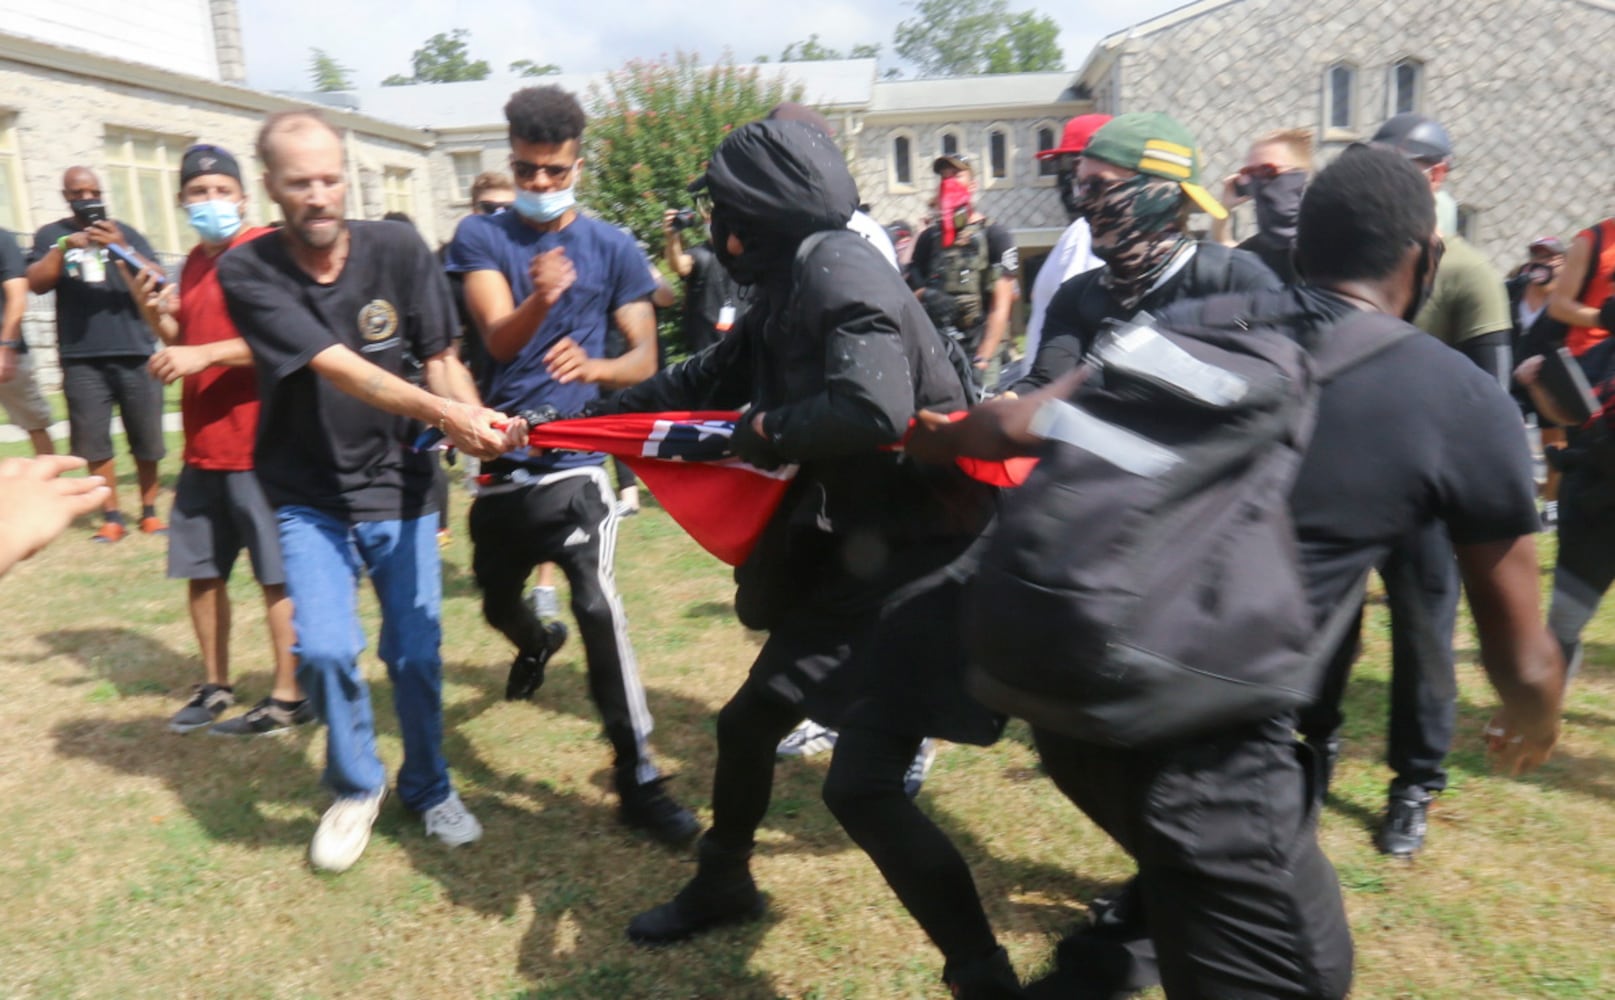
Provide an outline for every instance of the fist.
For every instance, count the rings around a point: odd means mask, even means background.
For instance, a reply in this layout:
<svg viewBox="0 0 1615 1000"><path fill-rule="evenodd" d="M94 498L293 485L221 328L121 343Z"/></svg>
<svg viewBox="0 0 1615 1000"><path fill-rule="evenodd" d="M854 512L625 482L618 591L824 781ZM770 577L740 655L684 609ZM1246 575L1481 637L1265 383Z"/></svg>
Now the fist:
<svg viewBox="0 0 1615 1000"><path fill-rule="evenodd" d="M553 306L576 280L576 272L571 262L566 256L564 247L557 247L549 251L536 255L531 262L529 273L534 286L534 294L540 296L546 305Z"/></svg>

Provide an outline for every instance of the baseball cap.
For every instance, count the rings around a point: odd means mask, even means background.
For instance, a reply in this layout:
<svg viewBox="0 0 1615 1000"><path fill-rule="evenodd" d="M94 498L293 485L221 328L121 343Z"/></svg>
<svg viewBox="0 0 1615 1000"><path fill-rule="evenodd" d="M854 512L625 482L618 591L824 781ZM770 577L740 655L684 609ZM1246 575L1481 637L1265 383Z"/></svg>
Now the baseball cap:
<svg viewBox="0 0 1615 1000"><path fill-rule="evenodd" d="M1136 112L1117 116L1093 134L1083 151L1083 155L1153 176L1178 182L1184 192L1199 208L1218 219L1227 218L1228 212L1199 182L1198 154L1193 137L1185 127L1165 114L1150 112Z"/></svg>
<svg viewBox="0 0 1615 1000"><path fill-rule="evenodd" d="M180 186L184 185L197 176L212 174L219 174L229 176L241 181L240 168L234 156L222 147L206 144L199 144L189 147L183 154L180 172Z"/></svg>
<svg viewBox="0 0 1615 1000"><path fill-rule="evenodd" d="M958 153L940 155L933 162L933 172L939 174L946 168L951 168L962 171L973 171L973 167L970 159L967 155Z"/></svg>
<svg viewBox="0 0 1615 1000"><path fill-rule="evenodd" d="M1528 251L1542 248L1556 255L1561 255L1567 252L1566 247L1562 240L1555 236L1545 235L1533 239L1527 246Z"/></svg>
<svg viewBox="0 0 1615 1000"><path fill-rule="evenodd" d="M1104 114L1089 114L1074 117L1066 123L1060 143L1054 148L1037 152L1034 157L1039 160L1045 160L1061 155L1082 153L1093 134L1111 120L1111 116Z"/></svg>
<svg viewBox="0 0 1615 1000"><path fill-rule="evenodd" d="M1383 145L1396 150L1411 159L1424 160L1446 160L1453 156L1452 144L1447 130L1436 120L1411 112L1396 115L1386 121L1369 141L1374 144Z"/></svg>

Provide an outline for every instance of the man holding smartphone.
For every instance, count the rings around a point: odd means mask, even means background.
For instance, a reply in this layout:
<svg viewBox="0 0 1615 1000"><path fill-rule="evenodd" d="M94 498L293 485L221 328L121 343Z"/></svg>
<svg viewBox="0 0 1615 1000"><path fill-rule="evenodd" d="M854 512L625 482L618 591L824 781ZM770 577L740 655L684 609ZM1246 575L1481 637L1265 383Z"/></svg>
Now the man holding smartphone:
<svg viewBox="0 0 1615 1000"><path fill-rule="evenodd" d="M158 464L165 454L162 426L162 387L145 368L156 344L121 274L113 267L109 248L120 247L151 263L157 254L141 234L108 218L98 177L88 167L74 166L64 173L62 194L72 213L36 232L27 277L30 290L37 295L54 291L58 348L69 415L71 452L87 460L92 475L101 476L109 487L104 507L104 523L92 539L108 543L120 541L127 531L117 500L110 421L116 403L136 465L141 501L140 531L149 534L163 534L167 527L157 518Z"/></svg>

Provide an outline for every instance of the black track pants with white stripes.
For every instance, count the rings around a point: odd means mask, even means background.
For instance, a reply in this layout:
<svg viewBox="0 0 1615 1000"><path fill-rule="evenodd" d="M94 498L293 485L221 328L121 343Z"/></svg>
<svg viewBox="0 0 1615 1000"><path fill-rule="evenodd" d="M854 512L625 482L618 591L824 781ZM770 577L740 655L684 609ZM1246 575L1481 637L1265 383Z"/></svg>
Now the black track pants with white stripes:
<svg viewBox="0 0 1615 1000"><path fill-rule="evenodd" d="M653 727L614 578L614 553L618 523L614 494L603 468L599 465L550 473L521 488L479 496L470 509L469 524L474 547L473 570L482 593L485 619L524 652L537 653L544 649L542 625L523 598L527 579L537 564L554 561L569 579L571 604L586 654L590 691L615 752L618 783L645 784L659 776L645 743Z"/></svg>

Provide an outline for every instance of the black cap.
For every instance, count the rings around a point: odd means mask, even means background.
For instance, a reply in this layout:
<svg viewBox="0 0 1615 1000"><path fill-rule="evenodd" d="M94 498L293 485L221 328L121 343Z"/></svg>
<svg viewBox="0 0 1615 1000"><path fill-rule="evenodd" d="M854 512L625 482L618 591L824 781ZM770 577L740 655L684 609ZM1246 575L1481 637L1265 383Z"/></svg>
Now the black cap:
<svg viewBox="0 0 1615 1000"><path fill-rule="evenodd" d="M197 144L187 149L183 155L180 173L180 183L182 187L195 177L211 174L218 174L233 177L239 182L242 180L238 163L232 154L220 147L206 144Z"/></svg>
<svg viewBox="0 0 1615 1000"><path fill-rule="evenodd" d="M1385 146L1396 150L1411 159L1424 160L1445 160L1454 156L1451 141L1445 127L1433 119L1410 112L1396 115L1385 122L1370 140L1373 144Z"/></svg>

